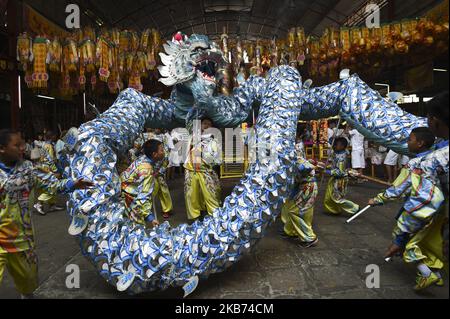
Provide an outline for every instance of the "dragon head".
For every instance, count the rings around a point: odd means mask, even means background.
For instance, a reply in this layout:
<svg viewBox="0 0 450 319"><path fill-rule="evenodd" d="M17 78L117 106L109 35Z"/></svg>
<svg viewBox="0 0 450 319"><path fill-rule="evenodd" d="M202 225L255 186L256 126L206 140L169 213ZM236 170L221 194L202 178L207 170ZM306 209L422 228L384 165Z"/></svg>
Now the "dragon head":
<svg viewBox="0 0 450 319"><path fill-rule="evenodd" d="M160 53L161 60L163 64L158 69L162 77L159 81L167 86L171 86L181 84L188 86L194 82L199 80L203 82L206 86L215 88L217 81L216 75L218 70L226 64L225 58L220 48L206 36L194 34L188 37L178 32L172 40L163 45L166 53Z"/></svg>

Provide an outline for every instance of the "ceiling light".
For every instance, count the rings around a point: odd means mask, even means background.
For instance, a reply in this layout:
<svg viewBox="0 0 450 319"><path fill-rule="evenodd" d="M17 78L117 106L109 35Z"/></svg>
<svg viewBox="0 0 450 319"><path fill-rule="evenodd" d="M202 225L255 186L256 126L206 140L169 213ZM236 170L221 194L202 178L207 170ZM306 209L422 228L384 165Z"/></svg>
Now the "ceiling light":
<svg viewBox="0 0 450 319"><path fill-rule="evenodd" d="M55 100L55 98L53 97L41 95L37 95L37 97L44 99Z"/></svg>

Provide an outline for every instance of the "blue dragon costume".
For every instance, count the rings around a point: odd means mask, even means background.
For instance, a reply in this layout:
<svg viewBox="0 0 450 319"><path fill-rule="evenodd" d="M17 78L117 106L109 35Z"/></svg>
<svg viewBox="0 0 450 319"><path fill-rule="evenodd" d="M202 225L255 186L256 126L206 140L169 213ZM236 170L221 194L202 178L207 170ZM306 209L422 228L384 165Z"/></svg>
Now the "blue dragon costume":
<svg viewBox="0 0 450 319"><path fill-rule="evenodd" d="M426 119L407 114L395 104L383 98L355 75L324 87L312 88L304 86L299 72L294 68L283 66L272 69L265 78L252 76L229 96L215 95L218 71L226 61L219 48L205 36L194 35L181 41L171 41L164 45L167 54L160 54L163 65L159 69L162 76L161 82L174 88L171 98L167 100L147 96L131 89L121 92L112 107L96 119L81 126L77 137L67 142L70 146L65 156L65 176L73 178L84 178L95 183L95 188L72 193L67 206L73 221L68 233L77 236L83 253L95 266L103 277L120 291L135 294L185 286L189 293L195 288L199 280L224 271L243 257L264 235L266 228L274 222L281 212L281 208L291 192L298 167L295 149L295 139L298 120L315 120L338 115L358 129L366 138L400 153L407 153L406 142L412 128L427 125ZM150 231L128 219L121 197L120 179L116 167L118 155L127 151L145 127L178 127L189 123L198 113L213 119L216 127L235 127L247 120L254 108L258 108L258 118L256 126L256 143L265 144L270 138L273 153L270 158L259 159L253 164L220 209L216 210L213 215L191 225L182 225L173 229L167 222Z"/></svg>

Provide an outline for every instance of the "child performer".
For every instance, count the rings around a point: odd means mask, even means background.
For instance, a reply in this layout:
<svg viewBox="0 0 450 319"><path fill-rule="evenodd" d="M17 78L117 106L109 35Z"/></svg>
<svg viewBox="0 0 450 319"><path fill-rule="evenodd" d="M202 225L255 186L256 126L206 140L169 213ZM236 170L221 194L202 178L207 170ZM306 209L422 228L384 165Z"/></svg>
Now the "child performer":
<svg viewBox="0 0 450 319"><path fill-rule="evenodd" d="M415 236L432 224L434 217L444 202L444 196L440 189L437 187L424 171L412 164L406 168L402 169L399 177L394 181L393 186L369 201L369 205L384 205L387 201L398 199L405 195L406 200L397 219L397 224L393 232L393 243L385 257L392 257L398 253L403 252L403 258L406 263L415 263L418 267L419 273L416 284L415 290L421 290L428 287L433 284L438 283L441 279L438 269L443 268L443 262L434 256L427 256L427 251L422 251L418 244L423 238L422 236ZM435 135L427 128L416 128L412 132L408 141L408 148L410 153L417 154L416 160L420 160L433 151L431 149L435 141Z"/></svg>
<svg viewBox="0 0 450 319"><path fill-rule="evenodd" d="M147 134L153 139L161 142L163 146L165 155L164 159L159 163L158 176L157 176L160 187L160 190L157 195L161 203L163 210L163 219L169 219L172 214L173 204L169 188L167 182L167 176L168 168L170 163L169 158L171 152L174 148L173 142L170 134L164 133L164 130L160 129L155 129L153 133Z"/></svg>
<svg viewBox="0 0 450 319"><path fill-rule="evenodd" d="M330 214L337 215L344 212L352 215L358 212L360 208L357 204L345 199L347 192L349 178L349 174L347 172L347 160L349 155L347 150L348 144L347 138L337 137L333 146L333 152L331 160L331 167L325 172L331 176L327 188L324 203L325 211Z"/></svg>
<svg viewBox="0 0 450 319"><path fill-rule="evenodd" d="M144 145L144 155L139 158L121 175L122 185L122 191L131 219L137 223L143 225L150 227L155 227L159 224L153 211L153 199L158 196L161 191L161 185L159 177L161 168L165 155L163 145L160 141L154 140L149 140ZM172 210L172 206L167 207L163 206L163 211L168 212Z"/></svg>
<svg viewBox="0 0 450 319"><path fill-rule="evenodd" d="M85 181L59 180L51 173L46 173L41 169L35 168L31 162L23 160L25 145L19 134L9 130L0 130L0 137L0 285L3 277L4 270L8 269L22 298L31 298L38 285L37 257L35 253L35 242L29 206L29 196L31 191L36 185L50 193L55 192L71 192L77 189L86 189L94 184Z"/></svg>
<svg viewBox="0 0 450 319"><path fill-rule="evenodd" d="M213 136L205 134L205 131L212 128L213 124L210 119L204 118L201 123L202 134L200 143L196 145L190 145L189 149L190 151L185 166L185 197L187 213L189 220L195 220L201 218L201 212L207 210L209 215L212 215L214 210L220 207L221 201L221 191L220 182L217 174L213 167L221 163L219 149L219 147Z"/></svg>
<svg viewBox="0 0 450 319"><path fill-rule="evenodd" d="M51 131L45 132L45 140L42 145L41 152L41 158L39 166L40 167L50 173L60 178L60 174L56 164L57 164L57 160L56 155L54 144L57 140L57 135ZM42 190L38 192L38 201L34 207L38 213L42 215L46 215L45 207L48 206L48 212L56 211L60 211L64 209L64 208L56 205L57 198L57 194L51 194Z"/></svg>
<svg viewBox="0 0 450 319"><path fill-rule="evenodd" d="M314 210L314 206L318 193L318 187L315 175L315 166L308 162L305 158L299 157L297 166L299 171L296 177L296 183L293 194L287 201L282 210L282 220L284 224L283 237L299 238L301 247L308 248L315 246L318 242L318 237L314 232L312 227Z"/></svg>

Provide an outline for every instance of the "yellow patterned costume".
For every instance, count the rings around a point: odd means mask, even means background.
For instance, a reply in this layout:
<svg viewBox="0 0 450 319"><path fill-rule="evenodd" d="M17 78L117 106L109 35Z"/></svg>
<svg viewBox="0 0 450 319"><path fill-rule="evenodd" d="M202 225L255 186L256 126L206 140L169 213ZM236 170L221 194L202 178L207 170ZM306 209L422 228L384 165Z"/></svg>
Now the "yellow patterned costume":
<svg viewBox="0 0 450 319"><path fill-rule="evenodd" d="M172 141L170 135L166 134L158 134L160 135L152 134L148 134L147 140L154 139L160 141L163 145L166 156L161 164L158 164L162 167L159 171L158 179L160 184L160 191L157 196L159 199L163 208L163 214L167 215L166 214L171 212L173 208L172 207L172 200L169 188L167 184L166 175L167 169L169 166L169 156L174 146Z"/></svg>
<svg viewBox="0 0 450 319"><path fill-rule="evenodd" d="M308 243L314 242L317 238L312 226L313 222L314 206L318 193L318 187L315 175L315 167L305 159L300 157L298 161L298 174L296 177L296 183L293 194L287 201L282 210L282 220L284 224L284 232L291 237L298 237L301 242Z"/></svg>
<svg viewBox="0 0 450 319"><path fill-rule="evenodd" d="M404 168L392 187L377 196L374 200L379 204L405 196L406 200L397 219L397 224L393 232L393 242L398 246L404 249L403 260L407 263L423 263L431 269L441 269L448 264L442 250L442 228L448 217L448 202L445 197L445 189L449 186L440 184L438 177L439 170L448 176L448 147L433 153L429 152L420 154L408 164L407 168Z"/></svg>
<svg viewBox="0 0 450 319"><path fill-rule="evenodd" d="M121 175L122 185L122 193L126 203L131 219L140 224L144 225L154 221L156 217L153 211L153 203L155 197L160 197L164 214L173 210L171 198L164 195L163 189L168 187L165 180L161 178L161 163L155 163L144 154L136 161Z"/></svg>
<svg viewBox="0 0 450 319"><path fill-rule="evenodd" d="M58 170L56 165L56 161L57 161L54 147L51 142L44 142L41 151L41 157L39 166L44 170L57 176L58 176ZM47 204L51 206L56 204L57 200L57 195L55 194L49 193L41 189L38 193L38 201L44 204Z"/></svg>
<svg viewBox="0 0 450 319"><path fill-rule="evenodd" d="M217 174L214 170L214 166L221 163L218 144L211 135L203 135L201 141L194 146L191 140L190 152L185 165L186 172L185 175L185 197L187 213L189 220L194 220L200 217L202 211L207 211L209 215L212 215L213 211L221 206L221 191L220 182Z"/></svg>
<svg viewBox="0 0 450 319"><path fill-rule="evenodd" d="M74 186L74 182L70 180L59 180L51 173L46 173L41 169L35 168L31 162L26 161L15 164L15 167L9 167L0 162L0 284L6 266L14 280L17 289L21 294L26 295L31 294L38 287L37 257L34 250L35 246L34 235L29 206L30 191L35 187L40 187L50 194L57 192L68 192L73 191Z"/></svg>
<svg viewBox="0 0 450 319"><path fill-rule="evenodd" d="M352 215L358 212L360 208L359 206L351 201L345 199L347 192L348 183L347 162L348 154L347 150L342 152L335 152L332 156L332 164L330 169L325 172L331 176L327 188L324 202L325 212L336 215L343 213L351 214Z"/></svg>

